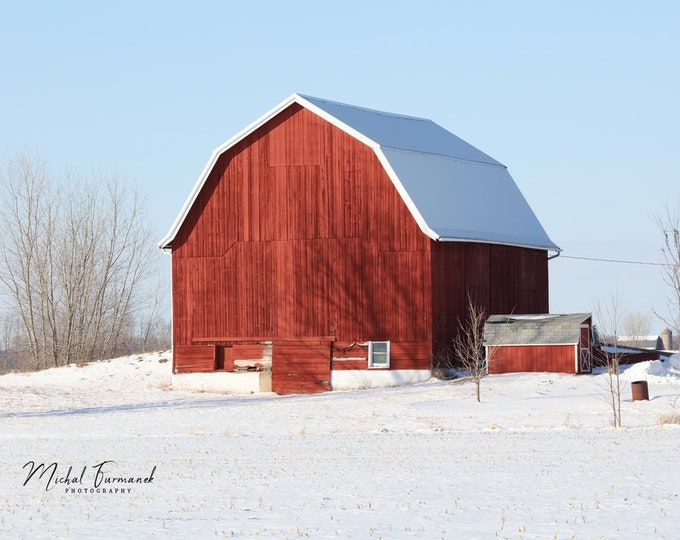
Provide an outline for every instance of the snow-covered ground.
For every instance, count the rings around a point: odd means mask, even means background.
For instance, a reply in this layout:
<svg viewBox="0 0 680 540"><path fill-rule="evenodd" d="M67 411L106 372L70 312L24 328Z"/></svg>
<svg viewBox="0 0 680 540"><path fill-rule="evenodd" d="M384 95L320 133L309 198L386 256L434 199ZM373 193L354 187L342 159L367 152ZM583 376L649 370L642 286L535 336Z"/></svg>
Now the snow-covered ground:
<svg viewBox="0 0 680 540"><path fill-rule="evenodd" d="M623 429L611 429L605 375L512 374L486 377L482 383L482 404L474 403L474 385L468 381L433 381L400 388L329 393L309 396L187 394L171 389L171 355L163 353L30 373L0 376L0 538L201 538L225 536L287 538L623 538L680 538L680 424L680 371L656 361L629 367L623 374ZM648 380L650 400L631 402L630 381Z"/></svg>

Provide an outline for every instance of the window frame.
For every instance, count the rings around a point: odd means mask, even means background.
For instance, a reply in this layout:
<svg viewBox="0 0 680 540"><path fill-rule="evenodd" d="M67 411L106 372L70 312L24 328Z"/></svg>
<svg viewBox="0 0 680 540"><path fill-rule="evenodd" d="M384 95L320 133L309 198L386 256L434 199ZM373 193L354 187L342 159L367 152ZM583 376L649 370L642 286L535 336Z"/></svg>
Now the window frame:
<svg viewBox="0 0 680 540"><path fill-rule="evenodd" d="M390 369L390 341L369 341L368 346L368 369ZM374 354L383 355L385 356L385 363L375 363L374 358ZM377 353L374 350L375 344L386 344L386 351L381 351Z"/></svg>

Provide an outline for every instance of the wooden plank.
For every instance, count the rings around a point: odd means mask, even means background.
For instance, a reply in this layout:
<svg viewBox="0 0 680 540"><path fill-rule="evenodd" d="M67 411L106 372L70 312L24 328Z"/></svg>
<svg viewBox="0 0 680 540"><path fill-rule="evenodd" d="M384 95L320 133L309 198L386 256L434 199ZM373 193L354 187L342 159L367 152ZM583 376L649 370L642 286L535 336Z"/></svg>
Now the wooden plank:
<svg viewBox="0 0 680 540"><path fill-rule="evenodd" d="M217 369L221 369L228 372L234 371L234 352L232 347L217 347L218 357L217 365Z"/></svg>
<svg viewBox="0 0 680 540"><path fill-rule="evenodd" d="M333 358L331 364L331 370L364 370L368 368L367 359L343 359Z"/></svg>
<svg viewBox="0 0 680 540"><path fill-rule="evenodd" d="M323 344L297 343L275 343L273 347L272 374L272 387L273 391L280 394L301 393L316 393L330 390L330 341Z"/></svg>
<svg viewBox="0 0 680 540"><path fill-rule="evenodd" d="M264 352L264 346L261 344L234 344L233 347L233 356L234 360L257 360L262 359Z"/></svg>
<svg viewBox="0 0 680 540"><path fill-rule="evenodd" d="M214 371L216 366L216 352L214 346L176 346L173 350L173 369L175 373L202 372Z"/></svg>
<svg viewBox="0 0 680 540"><path fill-rule="evenodd" d="M192 338L192 342L197 343L240 343L247 342L252 344L271 342L273 338L271 336L267 337L230 336L226 337L196 337ZM335 339L331 336L323 336L319 337L295 337L283 338L277 337L275 341L284 342L301 342L318 343L316 344L325 343Z"/></svg>

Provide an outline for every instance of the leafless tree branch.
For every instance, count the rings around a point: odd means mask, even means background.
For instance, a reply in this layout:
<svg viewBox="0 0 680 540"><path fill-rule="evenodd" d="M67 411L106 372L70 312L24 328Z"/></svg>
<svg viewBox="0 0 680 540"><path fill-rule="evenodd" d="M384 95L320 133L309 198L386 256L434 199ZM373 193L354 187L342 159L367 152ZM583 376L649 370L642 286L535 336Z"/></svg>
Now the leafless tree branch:
<svg viewBox="0 0 680 540"><path fill-rule="evenodd" d="M0 180L0 285L8 312L17 314L22 331L13 336L11 346L14 352L23 352L32 369L107 358L129 348L131 343L139 340L132 335L139 326L135 319L144 316L158 317L158 306L147 307L153 294L149 292L149 283L158 281L155 250L144 216L142 201L138 194L126 187L117 176L97 174L88 179L67 171L61 182L53 182L48 175L44 160L24 152L10 161Z"/></svg>
<svg viewBox="0 0 680 540"><path fill-rule="evenodd" d="M620 378L620 368L621 360L624 354L619 347L617 342L620 334L621 317L623 312L622 303L618 294L612 294L606 303L597 297L594 304L594 311L600 335L607 336L608 343L601 343L601 351L607 371L607 384L608 400L612 415L612 422L615 427L621 427L622 423L621 412L621 396L622 392Z"/></svg>
<svg viewBox="0 0 680 540"><path fill-rule="evenodd" d="M662 252L665 264L662 271L663 279L669 289L669 293L666 303L666 310L661 312L654 310L655 315L666 325L673 330L676 336L680 335L680 202L673 209L668 202L663 212L656 215L654 220L663 236L663 243Z"/></svg>
<svg viewBox="0 0 680 540"><path fill-rule="evenodd" d="M487 346L485 355L484 338L484 326L487 318L487 314L484 308L474 302L472 298L468 295L467 310L467 318L459 321L458 335L454 338L454 350L455 356L463 369L469 373L475 384L477 402L481 401L480 388L482 379L488 372L488 365L495 352L495 348Z"/></svg>

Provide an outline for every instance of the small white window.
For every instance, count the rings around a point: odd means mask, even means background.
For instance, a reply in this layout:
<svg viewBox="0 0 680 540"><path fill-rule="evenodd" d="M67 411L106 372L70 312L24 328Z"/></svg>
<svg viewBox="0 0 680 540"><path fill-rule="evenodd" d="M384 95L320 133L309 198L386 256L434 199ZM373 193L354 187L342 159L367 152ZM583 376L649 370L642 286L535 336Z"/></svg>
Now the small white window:
<svg viewBox="0 0 680 540"><path fill-rule="evenodd" d="M390 341L373 341L369 342L368 357L368 368L389 368L390 364Z"/></svg>

